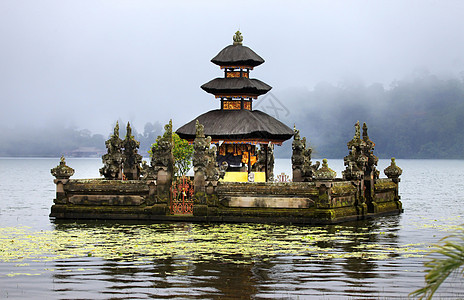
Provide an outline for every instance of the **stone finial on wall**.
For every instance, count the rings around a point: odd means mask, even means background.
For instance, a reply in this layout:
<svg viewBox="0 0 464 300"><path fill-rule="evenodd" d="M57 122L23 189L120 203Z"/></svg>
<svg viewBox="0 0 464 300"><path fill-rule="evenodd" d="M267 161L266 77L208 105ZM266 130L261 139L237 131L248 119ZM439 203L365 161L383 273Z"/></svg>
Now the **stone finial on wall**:
<svg viewBox="0 0 464 300"><path fill-rule="evenodd" d="M106 179L113 180L118 179L122 179L122 164L123 160L122 149L122 141L119 137L119 125L117 121L113 135L105 143L107 150L107 154L103 155L102 159L104 166L99 170L101 175L103 175Z"/></svg>
<svg viewBox="0 0 464 300"><path fill-rule="evenodd" d="M51 174L58 179L68 179L74 174L75 170L72 168L66 165L65 159L62 155L60 161L59 165L51 169Z"/></svg>
<svg viewBox="0 0 464 300"><path fill-rule="evenodd" d="M397 166L396 163L395 158L391 157L391 165L384 169L384 172L387 177L393 179L397 179L401 176L402 172L402 169Z"/></svg>
<svg viewBox="0 0 464 300"><path fill-rule="evenodd" d="M336 176L336 172L330 168L328 167L328 163L327 159L323 159L322 167L315 171L314 178L314 180L323 181L333 180Z"/></svg>

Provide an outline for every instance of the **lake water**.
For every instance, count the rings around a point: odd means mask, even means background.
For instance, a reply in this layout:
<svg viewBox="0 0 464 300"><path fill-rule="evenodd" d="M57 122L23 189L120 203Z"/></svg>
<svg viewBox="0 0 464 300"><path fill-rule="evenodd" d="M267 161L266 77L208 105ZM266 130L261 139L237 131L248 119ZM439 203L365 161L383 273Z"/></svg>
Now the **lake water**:
<svg viewBox="0 0 464 300"><path fill-rule="evenodd" d="M59 159L19 159L1 158L0 164L0 298L23 299L145 299L149 298L230 299L239 298L360 299L405 299L408 294L424 285L424 262L432 244L453 232L463 221L464 205L464 160L397 160L397 165L404 169L400 184L400 192L405 212L401 215L384 217L366 221L319 227L284 225L238 224L145 223L109 222L70 222L52 221L48 217L56 189L49 169L59 164ZM99 177L100 159L68 159L67 164L77 170L73 178ZM437 298L464 298L464 289L462 277L451 277L440 289ZM290 174L290 160L276 160L276 175L282 172ZM340 178L343 167L343 160L329 160L329 165ZM383 170L389 164L389 160L380 160L378 169Z"/></svg>

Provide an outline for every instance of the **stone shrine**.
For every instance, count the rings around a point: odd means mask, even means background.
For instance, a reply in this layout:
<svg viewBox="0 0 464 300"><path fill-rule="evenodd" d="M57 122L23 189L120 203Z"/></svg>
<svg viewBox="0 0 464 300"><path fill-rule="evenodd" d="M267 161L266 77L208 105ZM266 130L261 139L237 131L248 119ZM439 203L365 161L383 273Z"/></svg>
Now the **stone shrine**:
<svg viewBox="0 0 464 300"><path fill-rule="evenodd" d="M403 211L398 188L402 171L397 165L394 157L384 172L387 178L380 178L380 173L377 169L378 157L373 154L375 143L369 139L367 125L356 122L354 136L347 144L349 152L344 159L345 168L342 172L342 178L336 178L336 173L330 168L327 159L313 164L311 160L312 150L296 128L292 130L288 126L259 110L253 110L253 101L272 88L259 80L250 78L250 71L265 61L249 48L242 45L243 37L238 31L233 38L233 43L222 50L211 61L224 70L224 78L215 78L201 87L220 100L220 109L204 113L178 129L177 134L193 145L193 176L174 177L174 168L172 120L166 125L164 133L151 150L152 157L149 165L138 153L139 142L134 139L129 122L125 139L119 139L119 124L117 123L111 136L106 142L107 153L102 156L103 167L99 170L103 178L91 179L70 179L75 171L66 164L63 156L58 166L51 170L56 186L56 194L50 217L58 219L80 219L200 222L240 222L318 224L333 224L353 220L365 219L387 214L397 214ZM274 146L292 138L292 181L288 181L284 173L277 176L279 180L274 181Z"/></svg>

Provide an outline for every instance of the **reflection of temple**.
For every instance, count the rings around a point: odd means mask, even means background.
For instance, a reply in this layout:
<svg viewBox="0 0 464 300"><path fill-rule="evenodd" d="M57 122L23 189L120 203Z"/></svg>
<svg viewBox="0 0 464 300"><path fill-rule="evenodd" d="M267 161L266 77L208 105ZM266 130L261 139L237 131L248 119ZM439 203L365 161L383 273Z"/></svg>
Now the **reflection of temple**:
<svg viewBox="0 0 464 300"><path fill-rule="evenodd" d="M251 167L257 171L262 171L265 175L266 181L272 179L273 157L272 149L274 145L281 145L283 141L290 139L293 135L293 130L281 122L261 111L253 109L253 101L259 96L267 93L272 88L258 79L252 79L248 76L253 68L262 64L264 60L248 47L242 45L242 36L238 31L233 38L234 44L227 46L210 61L224 69L224 78L216 78L201 86L203 90L214 95L220 102L220 109L210 111L203 114L178 129L176 134L192 143L195 138L195 124L197 119L204 127L204 134L212 137L212 143L217 145L218 150L217 159L219 163L226 161L229 166L228 171L252 171ZM257 150L257 145L260 145L260 151Z"/></svg>

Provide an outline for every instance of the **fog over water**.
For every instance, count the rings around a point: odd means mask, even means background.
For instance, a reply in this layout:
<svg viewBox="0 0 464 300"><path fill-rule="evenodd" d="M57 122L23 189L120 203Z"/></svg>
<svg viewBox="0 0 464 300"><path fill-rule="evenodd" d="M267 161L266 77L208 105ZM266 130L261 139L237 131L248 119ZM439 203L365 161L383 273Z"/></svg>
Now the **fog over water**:
<svg viewBox="0 0 464 300"><path fill-rule="evenodd" d="M464 69L463 1L237 1L232 2L214 1L42 1L2 0L0 4L0 127L37 127L55 124L62 126L75 126L106 134L112 131L111 127L118 118L134 122L141 132L145 123L157 121L164 123L172 117L175 129L205 111L218 108L218 101L200 89L200 85L214 78L223 76L222 71L210 61L221 49L232 43L232 36L238 28L243 34L245 43L267 61L252 72L252 77L260 79L273 87L272 92L291 110L297 108L301 100L290 97L295 90L312 90L318 83L327 82L337 85L360 83L368 85L379 82L387 89L393 81L403 79L418 70L427 71L441 77L461 77Z"/></svg>

